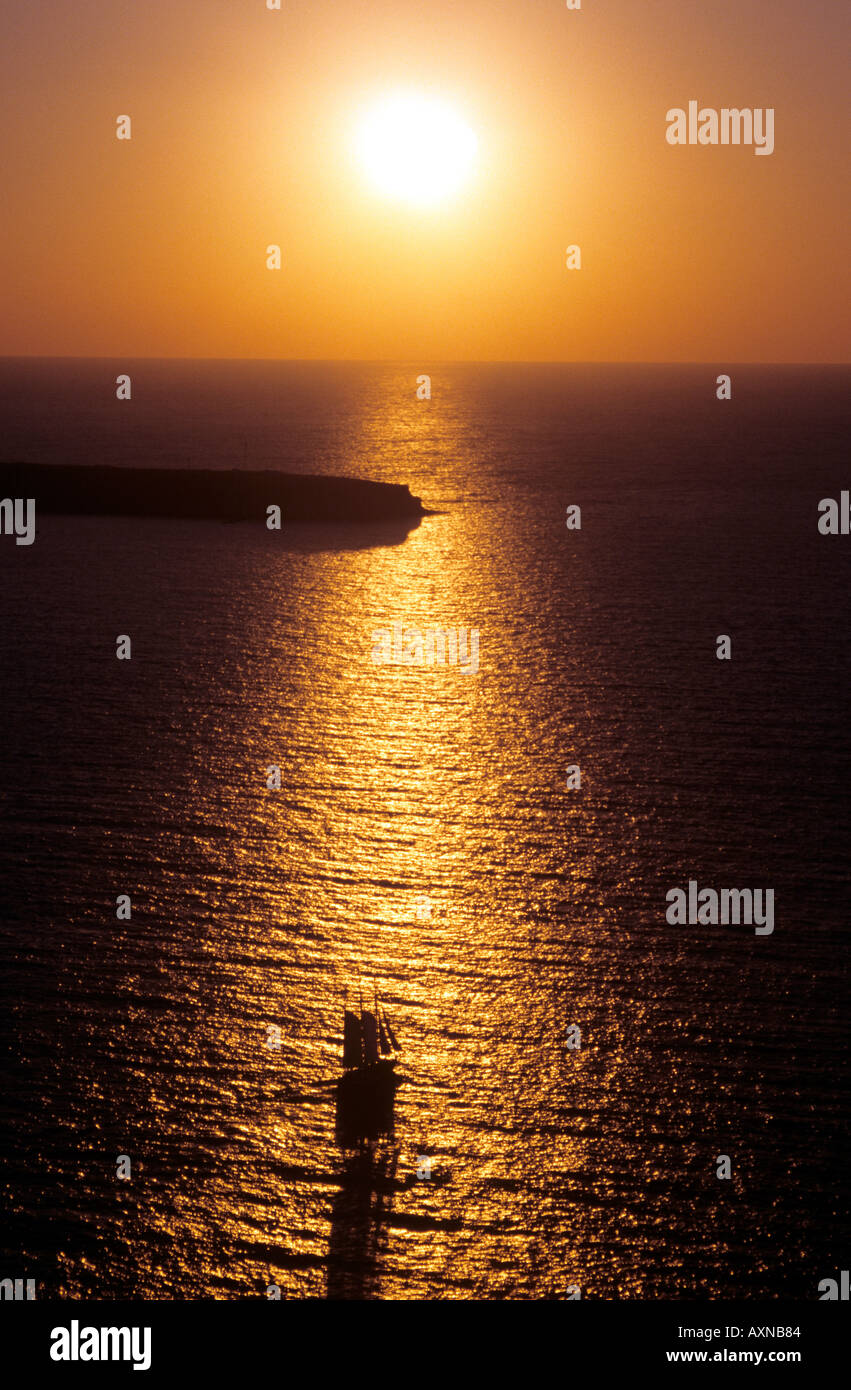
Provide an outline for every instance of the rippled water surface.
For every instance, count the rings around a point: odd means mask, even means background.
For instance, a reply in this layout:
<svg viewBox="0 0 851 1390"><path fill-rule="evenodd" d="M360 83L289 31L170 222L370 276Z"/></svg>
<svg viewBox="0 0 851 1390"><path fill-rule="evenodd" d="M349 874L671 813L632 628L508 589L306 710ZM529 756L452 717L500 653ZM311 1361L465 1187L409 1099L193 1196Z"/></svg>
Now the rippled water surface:
<svg viewBox="0 0 851 1390"><path fill-rule="evenodd" d="M715 400L715 367L432 366L433 399L416 401L416 376L429 365L5 362L0 369L5 459L290 468L406 482L433 512L404 534L379 527L284 527L39 516L35 546L0 538L0 868L7 1121L2 1139L3 1275L36 1277L41 1297L260 1298L274 1282L286 1297L473 1298L628 1298L815 1297L817 1282L844 1267L842 945L848 914L849 538L818 536L817 502L847 487L847 374L836 369L733 368L733 401ZM394 1134L358 1151L337 1142L332 1084L339 1072L343 1004L377 988L403 1047ZM692 878L702 886L775 888L776 931L667 924L665 893ZM374 664L372 632L395 624L479 629L479 670ZM132 373L134 401L114 401L114 376ZM115 637L132 636L132 662L115 660ZM582 505L582 531L565 529L567 505ZM733 661L715 660L720 633L732 635ZM131 895L132 920L116 920L116 896ZM446 1181L416 1179L421 1154ZM119 1154L131 1157L132 1182L115 1180ZM718 1154L732 1158L732 1180L716 1179ZM581 766L581 789L566 790L569 764ZM269 765L281 766L281 790L266 789Z"/></svg>

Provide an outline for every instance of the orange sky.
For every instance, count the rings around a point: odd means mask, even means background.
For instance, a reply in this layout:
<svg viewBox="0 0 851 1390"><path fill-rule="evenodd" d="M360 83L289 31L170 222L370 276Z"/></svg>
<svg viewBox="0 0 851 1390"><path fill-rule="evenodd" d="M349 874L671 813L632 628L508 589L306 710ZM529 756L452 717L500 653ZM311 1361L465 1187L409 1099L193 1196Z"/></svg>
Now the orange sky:
<svg viewBox="0 0 851 1390"><path fill-rule="evenodd" d="M58 0L7 8L2 59L4 182L2 354L477 360L835 361L848 360L847 125L848 6L843 0L811 6L791 1L584 0L579 12L559 0L284 0L279 13L260 0ZM474 175L458 196L426 211L386 202L369 187L348 152L352 129L365 104L400 87L437 93L452 102L479 138ZM748 147L672 147L665 142L666 111L694 99L707 106L775 107L776 152L761 158ZM133 117L133 140L115 140L115 120L123 112ZM568 243L582 246L582 271L564 269ZM265 247L282 245L283 270L266 270Z"/></svg>

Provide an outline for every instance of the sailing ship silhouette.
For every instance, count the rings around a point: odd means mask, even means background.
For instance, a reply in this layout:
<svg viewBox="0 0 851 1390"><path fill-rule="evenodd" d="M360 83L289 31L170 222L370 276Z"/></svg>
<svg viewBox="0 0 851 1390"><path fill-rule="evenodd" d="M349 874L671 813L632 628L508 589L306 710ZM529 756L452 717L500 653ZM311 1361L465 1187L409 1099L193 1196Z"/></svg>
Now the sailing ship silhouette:
<svg viewBox="0 0 851 1390"><path fill-rule="evenodd" d="M384 1009L380 1007L376 993L374 1009L365 1009L361 998L358 1013L344 1006L343 1045L343 1074L337 1082L338 1124L340 1128L365 1136L389 1132L392 1127L395 1092L407 1079L396 1072L397 1054L402 1050Z"/></svg>

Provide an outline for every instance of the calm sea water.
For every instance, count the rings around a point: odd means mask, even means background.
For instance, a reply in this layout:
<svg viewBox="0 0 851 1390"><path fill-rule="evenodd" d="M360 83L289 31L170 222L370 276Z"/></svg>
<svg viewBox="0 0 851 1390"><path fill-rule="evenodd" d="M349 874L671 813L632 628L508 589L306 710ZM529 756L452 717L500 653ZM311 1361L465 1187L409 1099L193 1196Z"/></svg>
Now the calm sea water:
<svg viewBox="0 0 851 1390"><path fill-rule="evenodd" d="M2 458L173 466L278 467L406 482L434 510L402 540L374 530L41 517L32 548L0 538L0 868L5 1066L0 1277L34 1277L43 1297L262 1298L275 1282L285 1297L560 1298L575 1284L586 1298L817 1297L817 1283L846 1267L842 946L848 924L849 538L817 534L817 502L847 487L848 371L829 368L379 365L8 361L0 364ZM354 1153L335 1139L332 1083L339 1071L343 1003L377 987L404 1048L394 1136ZM702 886L774 888L776 931L667 924L665 893L693 878ZM374 665L371 632L397 623L480 629L480 671ZM423 1153L449 1178L440 1186L414 1176ZM733 401L715 400L715 375L732 373ZM131 373L133 401L114 400L116 374ZM416 401L416 376L432 371L433 399ZM133 661L115 660L115 637L132 635ZM582 531L565 529L567 505L582 506ZM732 636L732 662L715 659L720 633ZM118 894L132 896L132 920L116 920ZM582 789L566 790L567 765L581 765ZM281 791L265 787L270 763L282 767ZM120 1154L131 1157L132 1181L115 1179ZM716 1179L717 1155L730 1155L732 1179ZM581 1028L581 1049L566 1047L569 1025Z"/></svg>

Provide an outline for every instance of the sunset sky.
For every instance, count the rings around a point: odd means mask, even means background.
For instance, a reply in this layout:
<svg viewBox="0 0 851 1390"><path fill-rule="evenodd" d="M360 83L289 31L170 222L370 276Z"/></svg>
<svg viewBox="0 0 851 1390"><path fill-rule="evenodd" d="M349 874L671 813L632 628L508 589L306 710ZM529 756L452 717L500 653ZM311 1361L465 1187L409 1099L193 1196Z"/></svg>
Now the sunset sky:
<svg viewBox="0 0 851 1390"><path fill-rule="evenodd" d="M576 12L559 0L283 0L281 11L267 11L264 0L60 0L6 8L2 57L4 185L2 354L326 358L435 360L845 361L848 354L847 159L848 7L844 0L714 0L586 0ZM446 199L424 208L388 198L371 185L352 154L355 131L370 105L401 90L441 98L479 142L468 175ZM757 158L752 147L672 147L666 143L666 112L695 98L703 106L775 107L775 153ZM132 141L116 140L116 117L132 117ZM269 243L282 246L282 270L265 268ZM565 248L581 246L582 270L565 269Z"/></svg>

